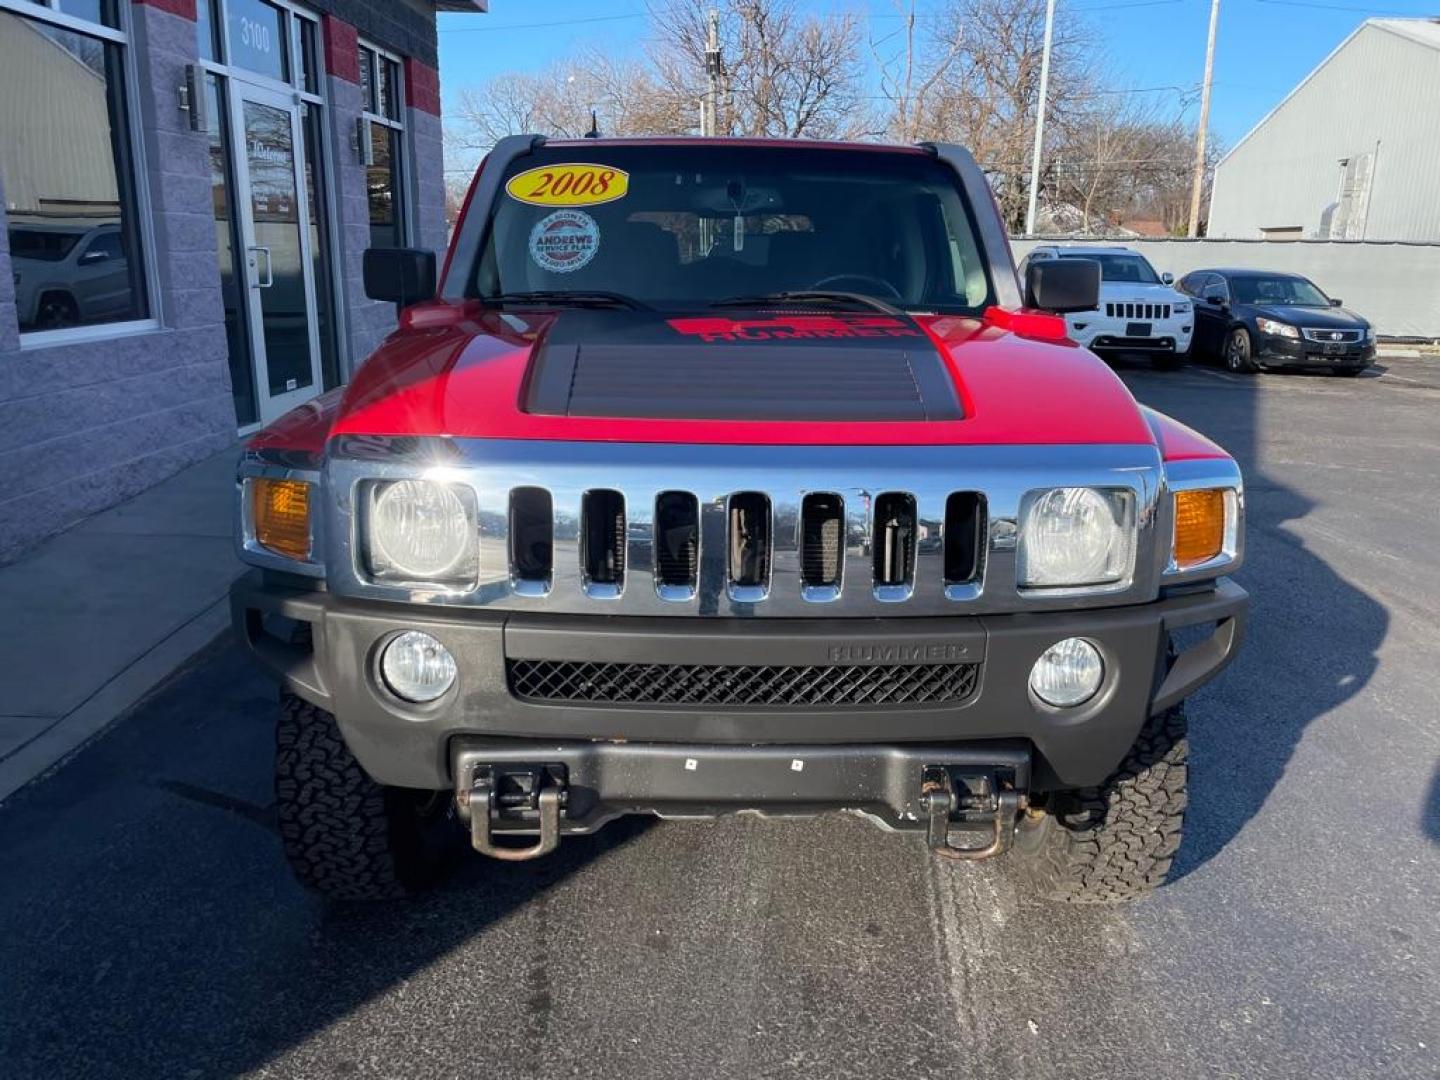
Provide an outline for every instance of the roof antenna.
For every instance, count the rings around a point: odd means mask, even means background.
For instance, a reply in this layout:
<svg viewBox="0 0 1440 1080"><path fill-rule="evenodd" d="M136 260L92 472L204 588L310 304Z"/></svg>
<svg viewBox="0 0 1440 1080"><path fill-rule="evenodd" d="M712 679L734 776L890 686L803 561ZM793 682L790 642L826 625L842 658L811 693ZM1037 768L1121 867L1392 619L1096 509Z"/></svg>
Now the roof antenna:
<svg viewBox="0 0 1440 1080"><path fill-rule="evenodd" d="M596 110L591 108L591 129L585 134L584 138L600 138L601 134L598 128L598 124Z"/></svg>

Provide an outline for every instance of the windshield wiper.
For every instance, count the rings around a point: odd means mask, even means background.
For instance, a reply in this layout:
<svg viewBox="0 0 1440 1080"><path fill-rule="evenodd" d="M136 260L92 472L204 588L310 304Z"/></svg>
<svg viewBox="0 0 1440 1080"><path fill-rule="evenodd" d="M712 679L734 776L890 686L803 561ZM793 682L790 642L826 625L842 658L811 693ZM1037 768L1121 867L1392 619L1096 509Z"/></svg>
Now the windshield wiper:
<svg viewBox="0 0 1440 1080"><path fill-rule="evenodd" d="M650 305L621 293L597 290L543 290L533 291L506 292L481 297L482 302L489 304L514 303L529 303L552 304L562 306L585 306L622 307L634 310L653 310Z"/></svg>
<svg viewBox="0 0 1440 1080"><path fill-rule="evenodd" d="M820 304L836 307L864 308L877 311L898 318L907 318L906 313L897 307L877 297L867 294L842 291L814 290L797 290L747 296L736 296L714 301L710 307L768 307L783 304Z"/></svg>

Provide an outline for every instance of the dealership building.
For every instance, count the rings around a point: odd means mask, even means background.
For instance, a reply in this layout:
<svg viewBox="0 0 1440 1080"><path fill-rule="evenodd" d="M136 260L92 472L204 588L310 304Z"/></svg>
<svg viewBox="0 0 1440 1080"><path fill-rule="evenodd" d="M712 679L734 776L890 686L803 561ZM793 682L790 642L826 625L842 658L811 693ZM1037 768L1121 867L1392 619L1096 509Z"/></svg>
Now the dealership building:
<svg viewBox="0 0 1440 1080"><path fill-rule="evenodd" d="M0 0L0 563L39 540L234 443L237 437L339 383L395 323L394 308L363 297L361 253L369 246L444 247L445 225L436 27L437 10L481 12L485 0L311 0Z"/></svg>

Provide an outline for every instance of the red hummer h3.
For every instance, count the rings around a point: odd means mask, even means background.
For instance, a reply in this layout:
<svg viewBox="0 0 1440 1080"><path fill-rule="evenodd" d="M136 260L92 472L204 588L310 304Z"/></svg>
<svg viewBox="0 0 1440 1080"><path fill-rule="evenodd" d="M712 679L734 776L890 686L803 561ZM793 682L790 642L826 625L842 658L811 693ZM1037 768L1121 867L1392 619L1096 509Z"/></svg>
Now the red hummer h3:
<svg viewBox="0 0 1440 1080"><path fill-rule="evenodd" d="M400 306L399 326L347 385L287 415L249 442L239 469L239 554L256 568L233 588L234 623L252 654L281 684L275 783L286 855L302 882L336 898L400 895L432 881L455 839L500 860L534 859L624 813L700 818L743 809L781 816L845 810L921 838L940 857L974 860L1010 850L1038 894L1079 902L1133 899L1163 881L1179 844L1186 797L1185 698L1229 661L1239 641L1248 597L1226 577L1241 562L1243 491L1237 464L1214 443L1139 404L1104 364L1066 339L1062 313L1096 306L1099 267L1088 261L1035 262L1021 283L986 178L964 149L711 139L553 141L519 136L501 141L479 169L441 274L428 251L366 252L366 291Z"/></svg>

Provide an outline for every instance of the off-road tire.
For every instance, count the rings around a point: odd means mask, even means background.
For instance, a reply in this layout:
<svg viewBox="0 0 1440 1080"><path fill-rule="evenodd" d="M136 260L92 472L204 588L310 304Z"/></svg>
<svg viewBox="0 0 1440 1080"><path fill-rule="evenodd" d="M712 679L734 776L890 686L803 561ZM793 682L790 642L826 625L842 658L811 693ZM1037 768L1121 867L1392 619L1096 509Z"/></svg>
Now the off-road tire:
<svg viewBox="0 0 1440 1080"><path fill-rule="evenodd" d="M1101 787L1051 796L1044 815L1022 815L1013 850L1019 871L1033 893L1049 899L1077 904L1113 904L1141 899L1166 881L1181 840L1187 793L1187 722L1183 704L1148 720L1124 761Z"/></svg>
<svg viewBox="0 0 1440 1080"><path fill-rule="evenodd" d="M376 782L364 771L346 746L333 715L294 695L282 692L277 727L275 786L279 831L288 863L299 881L327 898L347 901L389 899L409 896L435 883L450 865L464 835L456 824L449 793L387 787Z"/></svg>

